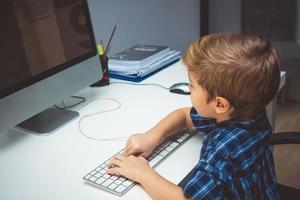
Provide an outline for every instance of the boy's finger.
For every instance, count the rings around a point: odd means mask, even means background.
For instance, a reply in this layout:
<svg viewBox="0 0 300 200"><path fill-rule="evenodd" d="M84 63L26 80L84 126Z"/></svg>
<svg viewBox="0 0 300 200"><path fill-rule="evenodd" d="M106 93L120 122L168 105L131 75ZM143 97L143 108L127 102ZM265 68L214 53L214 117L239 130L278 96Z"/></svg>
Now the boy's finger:
<svg viewBox="0 0 300 200"><path fill-rule="evenodd" d="M130 148L130 147L126 148L125 147L124 155L127 156L132 155L134 153L134 149Z"/></svg>
<svg viewBox="0 0 300 200"><path fill-rule="evenodd" d="M109 164L107 168L109 169L114 168L119 168L121 166L122 162L118 160L112 160Z"/></svg>
<svg viewBox="0 0 300 200"><path fill-rule="evenodd" d="M119 170L120 172L120 168L115 167L113 168L109 168L107 171L108 174L115 175L119 176L120 174Z"/></svg>
<svg viewBox="0 0 300 200"><path fill-rule="evenodd" d="M147 156L145 152L138 155L139 156L146 158Z"/></svg>
<svg viewBox="0 0 300 200"><path fill-rule="evenodd" d="M108 168L120 167L122 163L123 159L122 157L117 155L117 156L112 159L108 165Z"/></svg>
<svg viewBox="0 0 300 200"><path fill-rule="evenodd" d="M113 158L123 161L125 157L123 156L125 155L120 154L118 154Z"/></svg>

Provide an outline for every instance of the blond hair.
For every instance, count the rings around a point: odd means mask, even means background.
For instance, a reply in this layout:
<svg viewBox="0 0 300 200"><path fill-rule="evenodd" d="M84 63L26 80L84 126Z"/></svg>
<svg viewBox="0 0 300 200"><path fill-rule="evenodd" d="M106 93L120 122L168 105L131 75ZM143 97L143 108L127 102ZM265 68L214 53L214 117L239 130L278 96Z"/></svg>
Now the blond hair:
<svg viewBox="0 0 300 200"><path fill-rule="evenodd" d="M242 117L251 117L257 112L263 109L273 99L277 92L280 80L280 74L279 59L275 49L271 47L270 42L265 38L253 35L249 35L229 33L217 34L211 34L199 39L190 45L182 58L183 62L187 67L188 71L195 74L197 78L197 83L207 91L208 95L207 102L210 102L214 97L219 96L226 98L234 108L234 112L230 116L231 118Z"/></svg>

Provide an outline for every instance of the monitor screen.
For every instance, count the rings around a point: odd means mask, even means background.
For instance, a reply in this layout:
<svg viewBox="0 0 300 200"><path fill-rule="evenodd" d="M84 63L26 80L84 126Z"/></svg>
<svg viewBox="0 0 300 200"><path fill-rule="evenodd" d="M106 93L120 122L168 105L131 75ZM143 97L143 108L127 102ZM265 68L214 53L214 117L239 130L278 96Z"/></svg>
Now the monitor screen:
<svg viewBox="0 0 300 200"><path fill-rule="evenodd" d="M71 66L75 62L88 56L92 51L95 44L93 36L88 30L89 28L85 14L87 7L82 0L1 0L1 16L0 20L1 28L0 35L1 41L0 77L1 81L0 88L0 97L3 97L62 70Z"/></svg>
<svg viewBox="0 0 300 200"><path fill-rule="evenodd" d="M0 87L0 131L10 125L14 125L23 121L33 116L55 104L60 99L76 92L101 79L102 76L99 59L97 53L93 30L89 12L88 4L86 0L0 0L0 78L1 82ZM56 118L66 122L66 120L53 115L52 119ZM49 122L49 111L45 116ZM58 112L51 110L50 115ZM30 122L30 124L35 124L35 122Z"/></svg>

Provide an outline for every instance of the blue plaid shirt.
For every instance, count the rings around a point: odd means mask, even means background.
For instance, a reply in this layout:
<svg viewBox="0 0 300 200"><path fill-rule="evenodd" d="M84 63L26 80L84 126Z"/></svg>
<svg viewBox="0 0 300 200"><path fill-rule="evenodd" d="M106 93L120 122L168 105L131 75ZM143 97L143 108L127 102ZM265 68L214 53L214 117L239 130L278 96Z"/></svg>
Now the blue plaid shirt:
<svg viewBox="0 0 300 200"><path fill-rule="evenodd" d="M185 195L193 199L240 199L244 200L251 199L257 199L261 200L268 199L279 199L276 192L276 180L273 162L272 151L269 141L272 133L265 111L250 119L227 120L223 122L219 123L212 119L204 118L198 115L195 109L192 107L190 115L197 130L203 133L203 145L201 151L200 158L198 162L194 176L188 182L184 188Z"/></svg>

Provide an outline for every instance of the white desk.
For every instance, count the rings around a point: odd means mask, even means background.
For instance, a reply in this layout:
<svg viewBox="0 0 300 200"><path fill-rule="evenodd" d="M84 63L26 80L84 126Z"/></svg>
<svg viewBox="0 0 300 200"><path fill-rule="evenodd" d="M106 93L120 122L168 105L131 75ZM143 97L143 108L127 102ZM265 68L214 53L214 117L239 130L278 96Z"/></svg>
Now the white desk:
<svg viewBox="0 0 300 200"><path fill-rule="evenodd" d="M92 169L124 147L126 141L97 141L91 140L81 135L78 129L78 118L49 136L38 136L25 133L15 129L0 133L0 200L29 199L39 199L48 200L70 199L74 200L79 199L99 200L126 199L130 200L139 199L151 199L140 186L135 186L121 198L99 189L84 182L81 178ZM126 137L133 133L146 131L168 113L179 107L190 106L189 96L173 94L156 86L139 86L119 84L112 84L106 87L98 88L87 88L78 94L90 99L97 98L113 98L118 100L122 105L119 110L100 114L89 118L82 122L82 129L88 134L102 138ZM201 146L201 138L195 136L155 169L169 180L177 184L190 170L197 162ZM188 80L185 69L180 63L167 68L147 79L143 83L158 83L168 87L174 83ZM112 108L116 106L114 102L99 99L91 102L86 106L79 110L81 116ZM118 80L110 80L113 82Z"/></svg>

